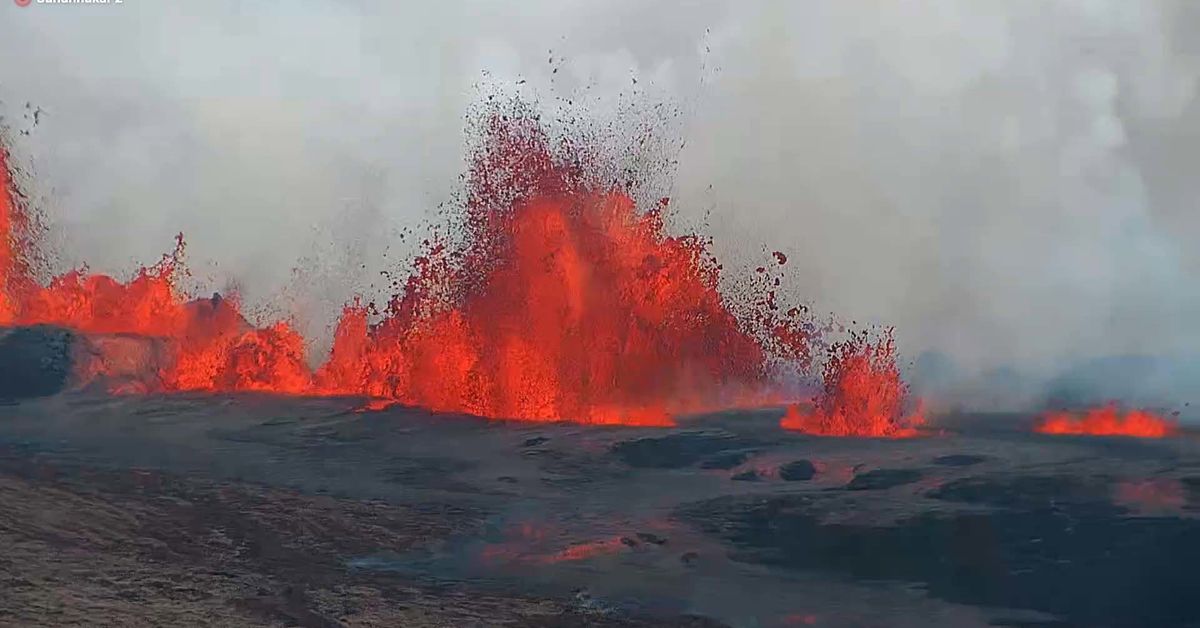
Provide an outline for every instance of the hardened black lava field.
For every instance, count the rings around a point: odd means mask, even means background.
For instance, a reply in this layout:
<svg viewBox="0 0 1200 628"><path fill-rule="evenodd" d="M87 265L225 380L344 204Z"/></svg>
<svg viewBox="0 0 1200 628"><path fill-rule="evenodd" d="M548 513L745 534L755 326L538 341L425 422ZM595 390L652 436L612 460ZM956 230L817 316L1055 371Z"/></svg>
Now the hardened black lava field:
<svg viewBox="0 0 1200 628"><path fill-rule="evenodd" d="M112 396L68 393L5 404L0 428L0 540L7 549L0 565L0 615L13 625L495 626L1186 626L1200 623L1191 568L1200 548L1200 444L1192 434L1152 440L1031 434L1031 417L948 417L939 436L896 440L816 437L779 431L777 410L730 412L689 417L672 429L505 422L395 407L365 414L353 399L242 395Z"/></svg>

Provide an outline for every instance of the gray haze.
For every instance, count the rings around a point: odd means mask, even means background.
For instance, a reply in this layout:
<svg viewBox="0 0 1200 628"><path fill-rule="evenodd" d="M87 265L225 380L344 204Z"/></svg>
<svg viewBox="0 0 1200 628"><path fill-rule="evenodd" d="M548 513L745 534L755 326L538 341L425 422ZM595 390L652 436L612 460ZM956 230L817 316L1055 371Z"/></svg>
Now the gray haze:
<svg viewBox="0 0 1200 628"><path fill-rule="evenodd" d="M217 290L235 288L264 313L295 311L309 332L327 326L338 303L371 286L411 250L398 238L452 198L463 168L464 114L488 89L525 93L551 108L564 98L601 116L627 102L670 102L684 113L663 131L685 142L671 193L681 225L708 224L734 274L776 248L790 255L788 292L844 319L894 324L904 353L940 359L958 373L1013 366L988 376L1012 383L1013 397L1028 393L1027 378L1049 377L1066 366L1109 355L1146 354L1193 366L1200 351L1200 178L1193 171L1200 162L1200 4L1191 0L717 1L274 2L125 0L121 5L17 5L5 0L0 9L0 93L9 122L20 127L25 100L45 110L44 120L17 149L34 166L66 265L88 260L96 270L124 271L157 258L183 230L197 281ZM1183 400L1200 372L1158 368L1156 395ZM944 388L978 389L942 378Z"/></svg>

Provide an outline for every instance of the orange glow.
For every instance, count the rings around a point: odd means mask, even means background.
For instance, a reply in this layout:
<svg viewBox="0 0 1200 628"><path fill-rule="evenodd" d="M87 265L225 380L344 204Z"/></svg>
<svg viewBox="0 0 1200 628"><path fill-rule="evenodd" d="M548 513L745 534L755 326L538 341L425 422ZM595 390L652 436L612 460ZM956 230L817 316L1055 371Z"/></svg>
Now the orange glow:
<svg viewBox="0 0 1200 628"><path fill-rule="evenodd" d="M1121 411L1116 404L1109 404L1102 407L1089 409L1081 412L1051 411L1045 413L1034 428L1036 432L1049 434L1123 436L1150 438L1161 438L1175 434L1178 430L1177 424L1148 411L1138 410Z"/></svg>
<svg viewBox="0 0 1200 628"><path fill-rule="evenodd" d="M624 552L637 545L637 541L622 536L608 536L586 541L564 543L565 532L557 526L546 523L524 522L507 530L503 541L486 545L480 550L479 559L488 563L520 562L547 565L560 563L582 561Z"/></svg>
<svg viewBox="0 0 1200 628"><path fill-rule="evenodd" d="M0 324L9 324L15 317L16 306L14 297L10 296L8 283L10 278L14 276L14 262L17 257L12 236L14 232L13 220L15 215L14 204L10 192L14 187L9 180L9 173L4 152L0 152Z"/></svg>
<svg viewBox="0 0 1200 628"><path fill-rule="evenodd" d="M541 127L534 120L494 118L469 173L464 244L429 243L402 292L392 299L378 324L368 324L368 309L358 303L347 308L337 328L331 357L316 374L317 388L326 393L361 394L433 409L494 417L640 425L671 425L673 415L765 399L773 385L766 368L772 353L802 359L807 355L808 333L795 310L785 318L760 306L747 323L737 318L718 289L719 269L701 238L667 236L660 211L667 199L650 211L639 211L628 194L591 182L573 153L566 162L552 152Z"/></svg>
<svg viewBox="0 0 1200 628"><path fill-rule="evenodd" d="M450 223L461 227L460 237L427 241L403 287L380 310L357 301L343 309L327 359L315 370L304 361L305 339L284 321L257 327L244 320L236 299L190 299L177 287L184 270L182 235L172 253L124 282L80 269L62 274L43 286L33 282L17 245L21 208L6 168L0 224L0 324L56 324L95 334L132 334L160 339L163 357L155 356L150 377L114 385L114 390L209 391L263 391L287 394L364 396L373 399L364 411L398 404L497 418L654 426L671 425L675 415L734 407L750 407L787 402L781 383L808 369L814 327L803 308L781 309L775 298L779 281L764 265L727 297L718 290L721 269L704 237L668 235L662 213L670 201L639 209L623 187L600 181L588 169L586 151L550 140L533 115L492 117L469 169L463 213ZM877 347L850 340L825 369L826 391L814 414L801 416L793 406L783 426L822 434L904 436L920 421L920 416L900 417L905 391L895 367L891 336ZM776 251L772 266L784 267L788 257Z"/></svg>
<svg viewBox="0 0 1200 628"><path fill-rule="evenodd" d="M468 248L463 254L475 277L456 303L443 303L433 287L454 283L460 270L448 264L445 249L437 249L420 262L410 288L379 325L368 326L364 307L348 307L337 330L331 359L318 373L319 384L327 392L366 394L444 411L541 420L571 417L584 422L669 425L671 413L688 410L691 400L717 405L714 393L738 384L764 384L764 351L727 310L716 288L716 274L699 263L702 251L694 241L663 236L660 218L653 214L638 214L627 196L613 193L542 198L513 207L484 242L505 238L506 257L487 265L473 259L492 252Z"/></svg>
<svg viewBox="0 0 1200 628"><path fill-rule="evenodd" d="M361 406L355 409L355 413L381 412L399 404L395 401L386 399L371 399Z"/></svg>
<svg viewBox="0 0 1200 628"><path fill-rule="evenodd" d="M802 411L798 405L790 405L781 421L781 427L817 435L903 438L917 435L916 428L925 422L920 408L911 414L905 414L908 392L896 366L894 340L890 328L877 343L871 343L865 333L853 333L848 340L832 346L823 371L823 387L809 412Z"/></svg>
<svg viewBox="0 0 1200 628"><path fill-rule="evenodd" d="M121 283L105 275L90 274L84 269L74 270L53 278L48 287L37 286L24 292L18 305L15 320L17 324L56 324L92 333L109 334L128 333L152 336L175 336L187 328L188 316L174 288L174 276L184 245L180 236L175 252L165 257L156 266L141 269L129 282Z"/></svg>
<svg viewBox="0 0 1200 628"><path fill-rule="evenodd" d="M550 564L564 562L571 562L590 559L600 556L619 553L627 548L619 536L571 545L551 555L540 557L539 561Z"/></svg>
<svg viewBox="0 0 1200 628"><path fill-rule="evenodd" d="M33 253L29 230L32 226L24 202L14 181L8 164L9 154L4 138L0 137L0 325L14 324L21 303L36 285L29 267L29 261Z"/></svg>

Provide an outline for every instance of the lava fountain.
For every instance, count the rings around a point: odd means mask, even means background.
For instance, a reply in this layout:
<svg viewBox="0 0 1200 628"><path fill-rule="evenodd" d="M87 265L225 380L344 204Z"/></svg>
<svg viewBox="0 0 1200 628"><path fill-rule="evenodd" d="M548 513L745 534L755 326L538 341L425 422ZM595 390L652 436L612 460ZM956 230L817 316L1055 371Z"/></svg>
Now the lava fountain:
<svg viewBox="0 0 1200 628"><path fill-rule="evenodd" d="M54 324L96 334L135 334L161 340L169 358L154 367L152 389L167 391L265 391L288 394L359 395L431 409L500 418L661 425L680 413L783 402L781 381L807 369L815 331L803 308L779 308L773 287L748 281L735 294L754 294L736 303L717 289L722 269L710 252L710 240L695 235L671 236L663 224L667 198L649 208L637 208L628 186L602 180L588 152L569 142L552 142L535 114L490 115L468 171L459 238L430 238L398 293L381 308L355 301L340 316L329 357L315 370L304 362L305 339L284 321L256 328L244 319L234 299L190 299L177 288L183 269L183 236L172 253L124 282L80 268L53 278L46 286L33 281L23 260L33 253L18 235L26 207L5 167L0 226L0 324ZM838 435L904 435L920 418L898 416L905 392L894 365L894 345L889 335L884 345L866 345L857 336L835 350L825 371L825 399L810 416L790 412L784 426Z"/></svg>
<svg viewBox="0 0 1200 628"><path fill-rule="evenodd" d="M895 344L892 330L888 328L880 339L873 343L866 332L852 333L847 340L832 345L823 370L823 387L807 411L794 404L789 406L781 422L783 428L817 435L903 438L917 435L917 427L924 423L923 413L919 407L908 414L908 390L900 375L896 362Z"/></svg>
<svg viewBox="0 0 1200 628"><path fill-rule="evenodd" d="M1127 436L1145 438L1160 438L1174 435L1178 430L1178 424L1146 410L1121 410L1114 402L1104 406L1078 412L1052 411L1044 413L1033 429L1037 432L1047 434L1074 435Z"/></svg>
<svg viewBox="0 0 1200 628"><path fill-rule="evenodd" d="M593 423L664 424L674 414L723 406L766 395L772 389L768 359L776 347L807 356L808 334L798 314L774 316L764 307L751 321L739 320L718 289L719 269L702 238L666 235L661 212L667 201L640 212L628 194L593 181L576 154L555 155L542 129L531 118L493 118L483 147L470 168L465 242L457 247L435 242L417 264L404 291L390 302L382 322L368 326L366 307L348 307L337 330L331 358L317 373L318 387L327 392L366 394L444 411L544 420L566 417Z"/></svg>

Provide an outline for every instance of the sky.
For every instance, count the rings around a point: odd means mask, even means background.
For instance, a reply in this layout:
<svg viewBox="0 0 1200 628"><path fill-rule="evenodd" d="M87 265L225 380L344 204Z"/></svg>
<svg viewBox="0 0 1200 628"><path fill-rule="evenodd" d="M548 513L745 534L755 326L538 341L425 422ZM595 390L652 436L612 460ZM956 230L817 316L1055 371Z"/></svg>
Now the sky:
<svg viewBox="0 0 1200 628"><path fill-rule="evenodd" d="M12 127L29 128L25 102L43 110L37 126L18 140L17 154L36 176L35 192L51 223L61 266L88 261L95 270L124 273L158 258L182 230L197 283L243 294L252 311L296 314L309 333L327 328L342 301L371 287L409 255L413 238L461 188L468 115L485 94L503 91L601 120L667 106L659 131L679 160L662 187L672 198L675 230L706 228L731 280L775 249L789 255L787 294L843 319L895 326L902 352L939 352L971 370L1009 366L1040 374L1095 357L1130 354L1189 357L1200 350L1200 179L1192 171L1200 160L1200 3L1184 0L846 0L642 2L541 0L464 2L141 0L95 6L0 2L0 110Z"/></svg>

